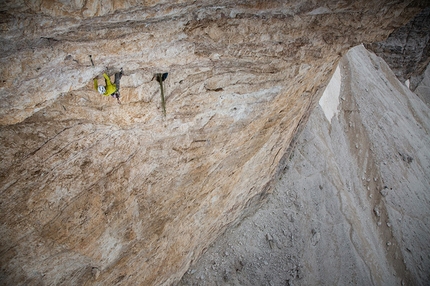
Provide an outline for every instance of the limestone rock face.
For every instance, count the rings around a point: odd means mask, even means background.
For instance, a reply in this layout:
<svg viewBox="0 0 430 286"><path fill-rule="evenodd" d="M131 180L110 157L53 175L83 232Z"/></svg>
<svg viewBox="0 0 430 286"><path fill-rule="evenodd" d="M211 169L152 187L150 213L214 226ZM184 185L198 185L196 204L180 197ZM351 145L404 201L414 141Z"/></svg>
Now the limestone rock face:
<svg viewBox="0 0 430 286"><path fill-rule="evenodd" d="M430 65L428 65L424 73L420 82L416 88L415 87L415 92L426 104L430 106Z"/></svg>
<svg viewBox="0 0 430 286"><path fill-rule="evenodd" d="M418 96L397 80L394 74L383 60L360 45L350 50L341 60L337 70L299 137L282 175L278 176L273 194L268 195L268 202L238 225L227 230L187 272L179 285L384 285L427 285L430 277L430 258L424 254L430 250L429 231L430 202L429 195L430 175L429 171L430 161L430 110Z"/></svg>
<svg viewBox="0 0 430 286"><path fill-rule="evenodd" d="M409 79L410 87L413 92L423 79L425 70L430 60L430 8L429 6L413 18L410 22L394 31L385 41L372 43L367 47L384 59L402 83Z"/></svg>
<svg viewBox="0 0 430 286"><path fill-rule="evenodd" d="M280 161L287 156L291 140L298 129L302 128L342 54L354 44L383 40L395 28L404 24L421 8L412 2L370 1L355 2L333 1L318 2L310 1L207 1L203 3L190 1L112 1L7 1L1 9L0 168L0 229L1 281L6 284L129 285L167 285L178 280L189 266L229 223L234 222L247 207L254 205L271 190ZM121 81L122 106L112 98L104 97L94 91L92 79L100 75L107 66L111 75L122 66L125 73ZM170 72L165 84L167 116L161 114L159 84L151 79L156 72ZM89 55L93 56L95 67L91 65Z"/></svg>

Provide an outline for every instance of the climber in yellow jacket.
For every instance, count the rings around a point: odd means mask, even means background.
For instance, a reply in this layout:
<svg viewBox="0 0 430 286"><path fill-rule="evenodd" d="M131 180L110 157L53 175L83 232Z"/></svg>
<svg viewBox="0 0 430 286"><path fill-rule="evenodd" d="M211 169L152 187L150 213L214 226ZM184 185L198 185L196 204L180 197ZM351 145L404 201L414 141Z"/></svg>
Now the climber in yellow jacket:
<svg viewBox="0 0 430 286"><path fill-rule="evenodd" d="M120 88L120 80L122 76L123 72L123 71L122 67L120 71L121 72L115 73L115 80L113 84L110 79L110 78L107 73L103 73L103 77L105 78L106 83L106 87L101 85L99 87L97 78L94 78L94 88L101 94L105 96L111 96L117 99L118 103L121 104L120 99L119 86Z"/></svg>

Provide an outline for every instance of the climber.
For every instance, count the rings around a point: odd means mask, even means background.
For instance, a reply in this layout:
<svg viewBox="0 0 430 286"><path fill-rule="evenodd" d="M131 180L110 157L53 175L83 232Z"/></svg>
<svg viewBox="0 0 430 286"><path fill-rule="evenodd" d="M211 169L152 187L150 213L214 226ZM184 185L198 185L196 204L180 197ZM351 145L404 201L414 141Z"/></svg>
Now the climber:
<svg viewBox="0 0 430 286"><path fill-rule="evenodd" d="M103 73L103 77L105 78L106 83L106 87L101 85L99 87L97 78L94 78L94 88L101 94L105 96L111 96L117 99L118 104L121 104L120 99L120 94L119 90L120 86L120 80L123 74L123 70L121 67L120 72L115 73L115 80L113 85L107 73Z"/></svg>

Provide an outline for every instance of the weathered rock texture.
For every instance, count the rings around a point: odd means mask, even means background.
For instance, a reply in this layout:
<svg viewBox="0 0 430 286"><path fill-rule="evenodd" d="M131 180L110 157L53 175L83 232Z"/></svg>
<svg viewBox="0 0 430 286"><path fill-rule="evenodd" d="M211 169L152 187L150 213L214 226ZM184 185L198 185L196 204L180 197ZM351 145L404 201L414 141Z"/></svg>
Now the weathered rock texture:
<svg viewBox="0 0 430 286"><path fill-rule="evenodd" d="M315 108L304 130L298 139L294 150L267 203L254 214L246 218L236 227L229 228L188 271L179 285L427 285L430 280L430 220L430 199L429 195L430 177L430 108L396 78L383 59L367 52L362 45L352 49L340 62L339 67L320 101L320 105Z"/></svg>
<svg viewBox="0 0 430 286"><path fill-rule="evenodd" d="M430 65L428 65L424 73L420 82L416 88L415 87L415 92L429 107L430 105Z"/></svg>
<svg viewBox="0 0 430 286"><path fill-rule="evenodd" d="M413 92L423 78L423 74L430 60L430 7L428 7L417 15L407 24L394 31L385 41L372 43L366 46L386 61L401 82L410 81L410 87Z"/></svg>
<svg viewBox="0 0 430 286"><path fill-rule="evenodd" d="M5 284L81 285L86 284L160 285L177 281L208 244L230 223L236 220L247 206L253 205L270 190L280 161L284 158L294 134L305 122L313 105L319 97L341 55L350 47L362 42L380 41L420 10L419 4L409 1L324 1L216 1L163 1L146 2L138 6L134 2L106 1L7 1L2 7L1 27L0 176L0 231L1 281ZM92 80L107 66L113 71L124 66L125 74L121 83L122 105L117 105L114 99L102 97L92 90ZM167 117L161 115L158 83L151 81L154 72L170 72L166 84ZM97 67L92 67L88 57L91 53Z"/></svg>

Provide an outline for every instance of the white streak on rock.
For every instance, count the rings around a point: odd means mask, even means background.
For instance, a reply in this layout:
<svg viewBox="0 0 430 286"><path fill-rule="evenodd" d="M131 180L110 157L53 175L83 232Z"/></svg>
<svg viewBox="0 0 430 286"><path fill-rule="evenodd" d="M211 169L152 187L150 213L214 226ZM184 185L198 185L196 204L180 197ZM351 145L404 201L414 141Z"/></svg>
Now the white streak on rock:
<svg viewBox="0 0 430 286"><path fill-rule="evenodd" d="M331 122L332 117L338 113L339 98L341 82L341 76L339 67L337 67L334 73L319 102L320 106L321 106L328 121Z"/></svg>

